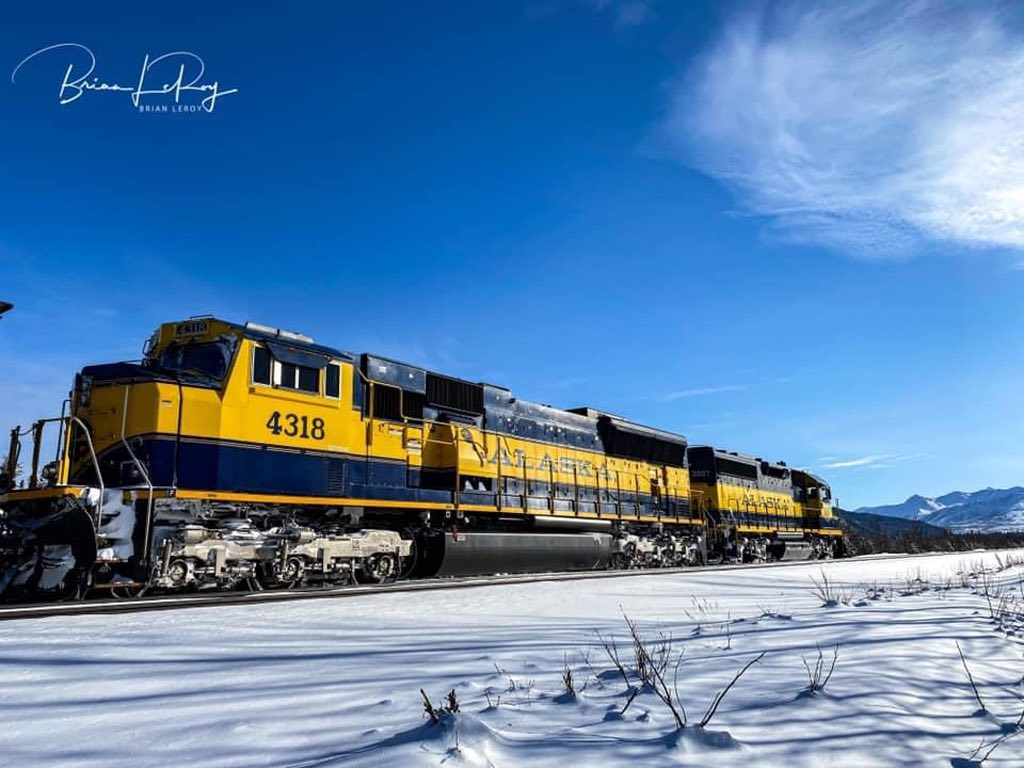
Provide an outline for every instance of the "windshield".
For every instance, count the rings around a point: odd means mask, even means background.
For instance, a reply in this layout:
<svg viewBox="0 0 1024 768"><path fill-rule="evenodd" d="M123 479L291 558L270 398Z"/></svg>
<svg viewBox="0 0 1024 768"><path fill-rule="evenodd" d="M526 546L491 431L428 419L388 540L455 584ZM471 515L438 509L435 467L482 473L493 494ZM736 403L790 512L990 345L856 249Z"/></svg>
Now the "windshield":
<svg viewBox="0 0 1024 768"><path fill-rule="evenodd" d="M160 357L160 367L165 370L202 375L217 381L222 381L226 375L232 355L232 346L225 341L200 343L175 344L166 348Z"/></svg>

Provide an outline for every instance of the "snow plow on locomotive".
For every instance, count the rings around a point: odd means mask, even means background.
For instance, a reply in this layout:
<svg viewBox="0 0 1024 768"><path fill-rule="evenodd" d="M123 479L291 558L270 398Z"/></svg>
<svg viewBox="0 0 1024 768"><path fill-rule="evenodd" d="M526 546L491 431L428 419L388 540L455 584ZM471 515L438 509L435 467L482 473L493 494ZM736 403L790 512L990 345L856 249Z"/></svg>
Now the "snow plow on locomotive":
<svg viewBox="0 0 1024 768"><path fill-rule="evenodd" d="M451 575L692 565L730 558L741 561L841 555L842 541L825 482L807 472L706 447L689 447L685 438L588 408L565 410L519 400L503 387L465 381L368 354L356 355L316 344L305 335L202 317L161 325L149 340L142 360L84 367L61 416L13 431L6 465L0 472L0 600L79 597L91 592L253 587L268 588ZM23 445L31 442L27 476L18 484ZM42 456L52 448L56 458L43 466Z"/></svg>

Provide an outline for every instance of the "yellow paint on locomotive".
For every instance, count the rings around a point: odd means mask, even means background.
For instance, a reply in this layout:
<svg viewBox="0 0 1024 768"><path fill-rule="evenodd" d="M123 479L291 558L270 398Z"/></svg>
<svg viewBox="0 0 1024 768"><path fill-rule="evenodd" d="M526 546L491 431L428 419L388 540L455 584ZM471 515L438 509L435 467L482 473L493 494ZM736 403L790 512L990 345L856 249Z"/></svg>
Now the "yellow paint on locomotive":
<svg viewBox="0 0 1024 768"><path fill-rule="evenodd" d="M766 519L777 518L787 518L799 515L798 505L790 494L758 488L753 482L746 482L736 478L720 477L716 484L695 483L693 488L702 500L705 510L715 510L745 514Z"/></svg>
<svg viewBox="0 0 1024 768"><path fill-rule="evenodd" d="M716 483L694 482L691 489L696 505L706 514L714 511L719 513L722 526L729 527L734 525L729 513L734 513L746 516L734 526L741 532L760 533L778 530L787 531L803 531L810 530L817 534L829 536L841 536L841 531L828 525L834 521L831 503L825 502L802 502L794 499L792 494L758 488L754 482L726 476L719 476ZM819 520L819 524L805 528L805 522Z"/></svg>
<svg viewBox="0 0 1024 768"><path fill-rule="evenodd" d="M607 456L600 452L498 434L470 426L408 420L401 422L365 417L352 401L357 379L362 374L351 361L335 360L340 369L341 398L329 398L318 394L253 383L253 350L260 343L247 337L239 327L211 319L163 324L152 339L150 354L158 355L170 344L183 341L206 342L232 335L238 343L236 355L220 389L148 381L94 385L88 406L75 405L75 414L90 423L97 455L114 446L124 438L155 435L178 436L185 438L268 445L283 449L312 450L402 462L415 469L455 470L459 477L486 478L496 483L503 478L521 479L527 487L554 483L571 489L570 498L581 489L650 495L666 500L690 498L688 470ZM315 440L297 430L280 429L277 434L266 426L276 416L299 423L323 420L323 439ZM519 511L586 517L610 517L609 513L567 512L533 507ZM623 503L620 511L624 518L656 522L658 516L640 515L632 504ZM495 505L461 504L467 510L506 513L515 509ZM699 524L696 514L677 522ZM347 502L376 506L381 504L358 499ZM448 505L412 504L426 509ZM323 503L339 503L338 498L324 498ZM79 456L79 462L90 462L89 456ZM367 391L378 383L366 382ZM306 496L303 503L318 503ZM388 503L398 509L405 505Z"/></svg>

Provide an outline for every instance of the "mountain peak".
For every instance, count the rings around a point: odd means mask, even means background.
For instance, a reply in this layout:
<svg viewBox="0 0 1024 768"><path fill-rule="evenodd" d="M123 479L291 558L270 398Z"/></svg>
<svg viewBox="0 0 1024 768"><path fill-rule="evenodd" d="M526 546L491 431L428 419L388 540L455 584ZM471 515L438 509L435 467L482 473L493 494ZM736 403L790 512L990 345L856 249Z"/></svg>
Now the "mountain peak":
<svg viewBox="0 0 1024 768"><path fill-rule="evenodd" d="M900 504L860 508L854 511L911 520L924 520L933 525L961 531L973 530L986 531L1024 531L1024 488L1016 486L1008 489L987 488L972 492L954 491L934 498L915 494Z"/></svg>

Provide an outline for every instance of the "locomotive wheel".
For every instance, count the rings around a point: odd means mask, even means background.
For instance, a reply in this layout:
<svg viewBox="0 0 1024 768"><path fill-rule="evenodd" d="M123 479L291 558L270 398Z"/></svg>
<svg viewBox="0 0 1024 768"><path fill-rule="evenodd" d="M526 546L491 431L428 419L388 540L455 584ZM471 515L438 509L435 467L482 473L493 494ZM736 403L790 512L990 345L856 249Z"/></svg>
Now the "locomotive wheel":
<svg viewBox="0 0 1024 768"><path fill-rule="evenodd" d="M303 578L305 567L301 560L293 557L288 559L281 574L281 580L290 587L298 584Z"/></svg>
<svg viewBox="0 0 1024 768"><path fill-rule="evenodd" d="M378 554L369 557L362 561L359 581L366 583L379 583L396 578L399 570L396 556L389 554Z"/></svg>
<svg viewBox="0 0 1024 768"><path fill-rule="evenodd" d="M305 566L300 558L289 557L278 571L276 567L266 564L262 564L257 567L255 577L256 581L260 589L289 589L297 586L301 583L304 576Z"/></svg>
<svg viewBox="0 0 1024 768"><path fill-rule="evenodd" d="M620 552L616 552L611 557L609 565L609 569L614 570L625 570L629 569L629 560L626 555Z"/></svg>
<svg viewBox="0 0 1024 768"><path fill-rule="evenodd" d="M185 586L188 576L188 563L183 559L176 559L169 563L166 576L172 581L174 587L180 588Z"/></svg>

